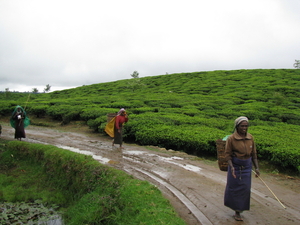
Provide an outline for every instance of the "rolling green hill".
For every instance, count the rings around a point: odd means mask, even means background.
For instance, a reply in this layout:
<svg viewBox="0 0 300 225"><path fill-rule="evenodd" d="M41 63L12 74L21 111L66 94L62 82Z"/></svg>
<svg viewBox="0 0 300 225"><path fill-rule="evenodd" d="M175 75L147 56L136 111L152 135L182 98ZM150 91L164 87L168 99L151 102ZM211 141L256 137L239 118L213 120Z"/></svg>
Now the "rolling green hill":
<svg viewBox="0 0 300 225"><path fill-rule="evenodd" d="M296 171L300 172L300 93L300 70L294 69L257 69L252 70L217 71L174 74L129 79L83 86L77 88L43 94L31 94L26 109L32 121L37 117L48 116L65 124L73 120L81 120L86 122L89 127L97 132L102 133L107 121L107 114L116 112L121 108L125 108L129 114L130 120L125 126L125 141L132 141L144 145L156 145L182 151L200 156L205 154L216 155L215 140L222 138L232 132L234 120L240 116L247 116L250 121L249 132L254 135L259 153L259 157L285 168L291 168ZM0 93L0 99L1 103L0 114L5 115L11 113L15 105L25 105L28 99L28 94L12 93Z"/></svg>

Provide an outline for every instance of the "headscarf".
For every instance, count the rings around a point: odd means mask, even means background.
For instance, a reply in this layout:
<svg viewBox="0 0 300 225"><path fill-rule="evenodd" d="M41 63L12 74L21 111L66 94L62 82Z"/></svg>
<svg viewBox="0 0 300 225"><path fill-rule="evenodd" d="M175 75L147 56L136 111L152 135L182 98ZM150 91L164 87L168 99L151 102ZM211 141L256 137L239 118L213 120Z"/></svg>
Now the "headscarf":
<svg viewBox="0 0 300 225"><path fill-rule="evenodd" d="M123 111L124 113L125 111L125 109L123 108L121 108L117 114L117 115L121 115Z"/></svg>
<svg viewBox="0 0 300 225"><path fill-rule="evenodd" d="M238 117L235 121L235 129L242 121L246 121L249 122L248 118L244 116L242 116Z"/></svg>
<svg viewBox="0 0 300 225"><path fill-rule="evenodd" d="M19 105L17 105L14 110L12 114L13 117L18 110L19 108L21 111L24 115L25 118L26 114L26 113L24 109Z"/></svg>
<svg viewBox="0 0 300 225"><path fill-rule="evenodd" d="M30 121L24 109L19 105L17 105L14 110L10 119L10 124L14 129L15 127L15 119L14 121L13 117L18 110L19 109L21 109L22 112L24 117L24 128L26 128L29 124L30 126Z"/></svg>

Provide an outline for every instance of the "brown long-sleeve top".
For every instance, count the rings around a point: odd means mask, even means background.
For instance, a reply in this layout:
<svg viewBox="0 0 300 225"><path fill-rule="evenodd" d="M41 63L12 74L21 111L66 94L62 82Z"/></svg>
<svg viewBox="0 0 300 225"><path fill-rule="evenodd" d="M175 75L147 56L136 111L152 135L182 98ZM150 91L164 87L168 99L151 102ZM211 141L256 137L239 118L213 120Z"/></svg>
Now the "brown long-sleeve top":
<svg viewBox="0 0 300 225"><path fill-rule="evenodd" d="M257 159L257 153L255 144L254 139L252 135L248 133L247 134L245 138L242 138L236 131L231 135L230 135L226 141L225 150L225 157L226 161L233 159L232 158L232 157L236 157L240 159L247 159L251 157L253 158L251 159Z"/></svg>

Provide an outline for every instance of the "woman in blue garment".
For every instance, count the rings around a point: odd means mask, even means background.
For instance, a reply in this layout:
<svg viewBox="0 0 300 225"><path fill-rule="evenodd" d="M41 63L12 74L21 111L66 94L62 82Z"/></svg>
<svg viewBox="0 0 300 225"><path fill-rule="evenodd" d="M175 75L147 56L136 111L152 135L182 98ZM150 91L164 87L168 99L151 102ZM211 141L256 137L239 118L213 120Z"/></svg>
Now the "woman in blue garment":
<svg viewBox="0 0 300 225"><path fill-rule="evenodd" d="M238 221L244 221L240 214L244 211L250 209L251 180L252 162L254 166L256 174L259 176L259 170L257 158L257 153L255 144L253 136L248 132L249 121L247 117L242 116L235 120L235 130L233 134L229 136L226 141L225 152L225 159L227 160L228 164L227 183L225 191L224 201L224 205L230 208L235 211L234 219Z"/></svg>

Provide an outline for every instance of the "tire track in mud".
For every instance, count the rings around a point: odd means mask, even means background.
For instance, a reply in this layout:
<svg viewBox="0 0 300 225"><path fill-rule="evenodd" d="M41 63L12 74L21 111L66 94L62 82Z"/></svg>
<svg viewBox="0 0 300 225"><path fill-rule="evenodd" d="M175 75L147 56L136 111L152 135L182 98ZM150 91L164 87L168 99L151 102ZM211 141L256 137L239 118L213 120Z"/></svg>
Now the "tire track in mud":
<svg viewBox="0 0 300 225"><path fill-rule="evenodd" d="M166 188L175 196L186 206L199 222L200 224L207 225L212 225L212 224L208 218L191 202L185 195L174 186L155 175L154 174L138 168L134 167L131 166L131 169L133 169L143 174L148 176L148 177L162 185ZM127 172L132 174L132 171L125 169Z"/></svg>
<svg viewBox="0 0 300 225"><path fill-rule="evenodd" d="M151 151L142 146L124 144L125 150L120 151L116 148L112 148L110 140L100 140L98 136L89 137L83 134L67 132L61 132L50 129L31 126L26 131L28 138L23 141L38 143L50 144L83 154L91 155L101 163L123 170L128 173L139 179L146 180L157 186L170 201L180 216L184 218L189 225L202 224L208 224L223 225L239 223L232 219L233 211L227 208L223 205L223 198L226 181L226 173L218 171L215 167L206 164L200 161L190 159L188 155L170 151ZM244 224L300 224L300 197L293 191L284 189L284 186L280 187L281 193L287 193L284 199L281 199L287 208L285 211L263 185L258 181L253 178L251 201L251 210L243 213L244 219ZM3 132L2 136L9 138L13 137L13 130L2 124L3 128ZM287 195L294 195L292 198Z"/></svg>
<svg viewBox="0 0 300 225"><path fill-rule="evenodd" d="M232 219L230 215L229 217L227 208L223 206L223 194L226 182L226 173L220 174L211 171L206 174L206 168L191 172L198 175L195 176L190 176L185 179L182 175L178 174L178 176L170 177L166 175L164 177L167 181L179 190L211 221L215 224L232 224ZM255 205L260 204L259 209L251 209L253 216L255 216L258 221L252 222L250 217L244 221L247 224L274 224L266 221L265 214L274 216L281 212L284 219L279 218L275 224L285 224L287 220L291 224L300 224L299 215L299 211L293 209L292 204L290 208L283 210L276 200L261 192L253 188L252 189L252 198L257 202L251 204ZM152 164L151 157L144 157L148 159L139 164L150 165ZM185 159L182 165L177 167L184 168L191 168L194 166L188 166ZM178 165L178 162L175 163L169 160L164 160L174 165ZM196 177L201 179L195 179L195 182L187 182L187 180L191 180ZM262 210L260 206L268 206ZM210 192L215 193L212 195L206 195ZM140 165L143 169L145 165ZM207 180L211 180L213 182L208 182ZM161 169L159 173L163 173ZM176 178L180 176L180 180ZM132 161L139 161L136 159ZM199 181L198 185L195 184ZM259 214L261 218L258 217ZM294 219L289 219L294 217Z"/></svg>

